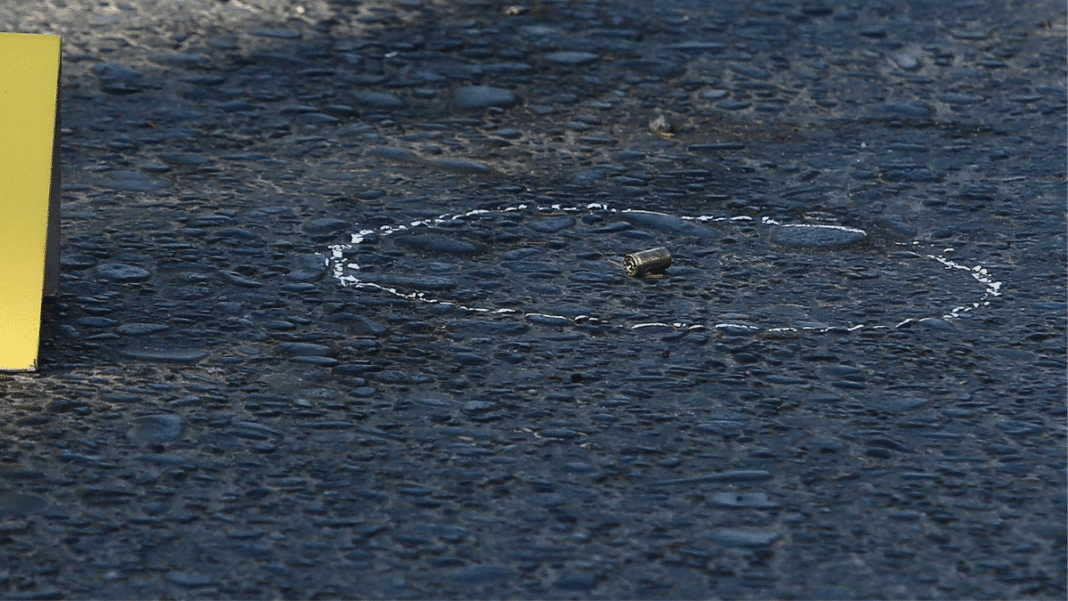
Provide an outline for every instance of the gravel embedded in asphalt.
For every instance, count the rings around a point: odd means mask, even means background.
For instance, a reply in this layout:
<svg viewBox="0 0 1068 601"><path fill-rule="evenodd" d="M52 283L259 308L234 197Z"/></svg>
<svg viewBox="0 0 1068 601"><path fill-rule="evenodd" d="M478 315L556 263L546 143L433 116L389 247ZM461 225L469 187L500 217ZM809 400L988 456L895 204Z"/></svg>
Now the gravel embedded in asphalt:
<svg viewBox="0 0 1068 601"><path fill-rule="evenodd" d="M40 372L0 378L0 596L15 598L863 598L1052 599L1066 596L1065 371L1065 8L1054 2L864 5L842 3L556 2L510 5L476 2L278 0L105 3L65 0L0 6L3 29L64 36L62 296L46 310ZM661 279L625 277L623 255L666 247L674 260Z"/></svg>

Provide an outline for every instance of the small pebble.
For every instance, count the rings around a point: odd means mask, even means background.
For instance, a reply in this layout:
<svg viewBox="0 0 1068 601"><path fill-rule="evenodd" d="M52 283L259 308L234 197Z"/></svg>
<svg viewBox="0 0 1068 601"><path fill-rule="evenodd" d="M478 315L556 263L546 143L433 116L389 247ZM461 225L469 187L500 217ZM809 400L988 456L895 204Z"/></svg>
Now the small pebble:
<svg viewBox="0 0 1068 601"><path fill-rule="evenodd" d="M763 69L749 65L743 64L732 64L730 67L732 71L750 78L760 80L762 81L770 79L770 73Z"/></svg>
<svg viewBox="0 0 1068 601"><path fill-rule="evenodd" d="M127 192L156 192L170 187L171 183L167 180L153 176L147 173L137 171L117 170L108 172L96 184L102 187Z"/></svg>
<svg viewBox="0 0 1068 601"><path fill-rule="evenodd" d="M730 528L718 530L712 533L711 538L713 541L721 545L731 547L763 547L771 544L780 538L780 534L770 529L748 528Z"/></svg>
<svg viewBox="0 0 1068 601"><path fill-rule="evenodd" d="M139 336L146 335L168 330L170 326L164 324L150 323L134 323L125 323L116 328L117 332L123 335L132 336Z"/></svg>
<svg viewBox="0 0 1068 601"><path fill-rule="evenodd" d="M195 363L208 356L207 351L185 350L160 350L138 349L125 349L120 352L125 357L138 360L169 363L175 363L190 364Z"/></svg>
<svg viewBox="0 0 1068 601"><path fill-rule="evenodd" d="M335 351L329 346L311 343L305 343L295 342L293 343L285 343L278 346L278 350L281 354L289 356L324 356L329 357L334 355Z"/></svg>
<svg viewBox="0 0 1068 601"><path fill-rule="evenodd" d="M949 93L939 97L940 100L952 105L970 105L982 102L983 98L980 96L968 94L956 93Z"/></svg>
<svg viewBox="0 0 1068 601"><path fill-rule="evenodd" d="M277 39L297 39L301 37L301 33L297 30L280 28L261 28L257 29L253 29L251 33L256 36Z"/></svg>
<svg viewBox="0 0 1068 601"><path fill-rule="evenodd" d="M906 52L897 52L890 55L890 57L895 64L900 68L907 71L912 71L918 69L921 65L920 61L913 54Z"/></svg>
<svg viewBox="0 0 1068 601"><path fill-rule="evenodd" d="M710 504L715 507L728 508L776 509L780 507L780 504L770 501L766 493L744 493L722 492L713 494L710 500Z"/></svg>
<svg viewBox="0 0 1068 601"><path fill-rule="evenodd" d="M544 59L551 63L568 66L579 66L586 65L595 61L601 58L596 54L587 52L571 51L564 51L562 52L556 52L545 55Z"/></svg>
<svg viewBox="0 0 1068 601"><path fill-rule="evenodd" d="M728 92L722 89L707 89L702 91L698 94L700 98L711 101L723 99L726 96Z"/></svg>
<svg viewBox="0 0 1068 601"><path fill-rule="evenodd" d="M525 221L524 224L532 230L539 233L548 234L556 233L574 226L576 220L569 215L537 217ZM524 249L524 250L536 252L534 249Z"/></svg>
<svg viewBox="0 0 1068 601"><path fill-rule="evenodd" d="M403 109L407 103L400 98L393 94L384 92L366 91L359 91L352 94L356 104L367 107L379 109Z"/></svg>
<svg viewBox="0 0 1068 601"><path fill-rule="evenodd" d="M352 226L348 221L335 218L326 217L310 221L304 225L304 231L309 234L318 235L330 235L345 231Z"/></svg>
<svg viewBox="0 0 1068 601"><path fill-rule="evenodd" d="M933 111L929 105L917 100L903 100L883 105L883 109L886 113L917 119L927 119L932 115Z"/></svg>
<svg viewBox="0 0 1068 601"><path fill-rule="evenodd" d="M518 98L514 92L503 88L488 86L468 86L457 89L453 94L452 101L457 108L464 110L482 109L494 106L501 107L508 107L518 102Z"/></svg>
<svg viewBox="0 0 1068 601"><path fill-rule="evenodd" d="M477 160L456 158L457 159L442 159L433 161L433 165L439 168L447 170L468 173L486 173L492 171L491 167L485 163Z"/></svg>
<svg viewBox="0 0 1068 601"><path fill-rule="evenodd" d="M775 226L772 231L772 239L775 243L789 248L823 250L831 250L845 248L862 242L867 239L867 234L863 230L841 226L805 224L789 224L781 226Z"/></svg>
<svg viewBox="0 0 1068 601"><path fill-rule="evenodd" d="M143 78L143 74L127 67L116 63L105 62L97 65L92 68L92 72L99 78L103 80L137 80Z"/></svg>
<svg viewBox="0 0 1068 601"><path fill-rule="evenodd" d="M720 109L732 111L743 110L753 105L749 102L738 100L725 100L715 105Z"/></svg>
<svg viewBox="0 0 1068 601"><path fill-rule="evenodd" d="M528 325L519 321L504 321L474 320L472 321L463 321L453 322L448 325L449 330L460 334L482 336L512 336L524 333L529 329Z"/></svg>
<svg viewBox="0 0 1068 601"><path fill-rule="evenodd" d="M180 571L171 571L164 574L164 578L171 583L186 588L195 588L211 586L215 583L211 578L205 575L195 573Z"/></svg>
<svg viewBox="0 0 1068 601"><path fill-rule="evenodd" d="M625 211L620 213L620 217L631 224L642 226L677 235L697 237L707 239L714 239L718 237L714 231L706 227L690 221L682 219L676 216L650 211Z"/></svg>
<svg viewBox="0 0 1068 601"><path fill-rule="evenodd" d="M178 416L170 415L151 415L132 419L132 426L127 432L127 436L134 441L144 444L170 442L180 438L183 431L182 421Z"/></svg>
<svg viewBox="0 0 1068 601"><path fill-rule="evenodd" d="M97 275L102 279L110 281L123 283L144 281L150 277L151 273L144 269L130 265L109 263L99 265L96 269Z"/></svg>
<svg viewBox="0 0 1068 601"><path fill-rule="evenodd" d="M372 148L368 150L368 154L379 157L398 162L407 163L421 163L423 159L410 150L396 147L386 146Z"/></svg>

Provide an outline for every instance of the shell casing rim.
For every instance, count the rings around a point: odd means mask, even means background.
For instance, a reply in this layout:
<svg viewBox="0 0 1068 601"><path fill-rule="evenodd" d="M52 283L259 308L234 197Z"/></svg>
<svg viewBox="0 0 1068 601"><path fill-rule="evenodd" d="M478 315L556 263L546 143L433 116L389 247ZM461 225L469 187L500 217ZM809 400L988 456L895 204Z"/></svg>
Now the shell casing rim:
<svg viewBox="0 0 1068 601"><path fill-rule="evenodd" d="M671 265L672 261L672 257L669 251L663 247L656 248L629 254L624 256L623 266L628 276L639 276L651 271L665 269Z"/></svg>

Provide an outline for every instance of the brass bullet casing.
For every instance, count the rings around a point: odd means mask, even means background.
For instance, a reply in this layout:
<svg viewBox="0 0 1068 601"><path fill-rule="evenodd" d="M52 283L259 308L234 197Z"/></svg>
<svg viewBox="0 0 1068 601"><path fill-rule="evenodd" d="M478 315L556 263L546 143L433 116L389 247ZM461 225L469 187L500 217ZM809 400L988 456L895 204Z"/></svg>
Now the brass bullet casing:
<svg viewBox="0 0 1068 601"><path fill-rule="evenodd" d="M664 247L656 248L626 255L624 258L623 266L628 276L637 277L647 277L651 273L664 271L672 264L672 258L670 252Z"/></svg>

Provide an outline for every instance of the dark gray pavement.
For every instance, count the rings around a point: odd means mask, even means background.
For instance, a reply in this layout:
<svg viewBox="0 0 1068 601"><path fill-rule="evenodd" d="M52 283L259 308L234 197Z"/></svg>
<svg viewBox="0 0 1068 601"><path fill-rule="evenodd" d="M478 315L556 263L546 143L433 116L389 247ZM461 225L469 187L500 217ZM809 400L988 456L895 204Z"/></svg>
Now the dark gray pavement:
<svg viewBox="0 0 1068 601"><path fill-rule="evenodd" d="M1066 594L1066 16L1063 2L847 2L399 1L46 1L0 6L2 30L63 35L63 295L48 310L40 372L0 378L0 598L146 598L1063 599ZM622 256L663 245L675 259L664 278L625 278Z"/></svg>

